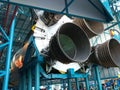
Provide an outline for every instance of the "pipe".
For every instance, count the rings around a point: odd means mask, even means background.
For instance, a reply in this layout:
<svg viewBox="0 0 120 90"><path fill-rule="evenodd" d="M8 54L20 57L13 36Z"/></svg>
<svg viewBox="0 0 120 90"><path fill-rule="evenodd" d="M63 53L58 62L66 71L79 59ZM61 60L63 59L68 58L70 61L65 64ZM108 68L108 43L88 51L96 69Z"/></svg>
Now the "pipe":
<svg viewBox="0 0 120 90"><path fill-rule="evenodd" d="M102 33L104 31L104 27L102 23L94 21L84 19L74 18L73 20L73 24L74 23L79 26L79 27L85 31L89 38L91 38L97 35Z"/></svg>
<svg viewBox="0 0 120 90"><path fill-rule="evenodd" d="M87 59L89 57L91 48L90 47L90 43L88 38L85 32L76 25L72 23L66 23L62 25L57 32L52 38L50 42L50 46L49 44L50 49L49 53L51 57L53 60L57 60L63 63L67 63L65 64L72 62L85 62Z"/></svg>

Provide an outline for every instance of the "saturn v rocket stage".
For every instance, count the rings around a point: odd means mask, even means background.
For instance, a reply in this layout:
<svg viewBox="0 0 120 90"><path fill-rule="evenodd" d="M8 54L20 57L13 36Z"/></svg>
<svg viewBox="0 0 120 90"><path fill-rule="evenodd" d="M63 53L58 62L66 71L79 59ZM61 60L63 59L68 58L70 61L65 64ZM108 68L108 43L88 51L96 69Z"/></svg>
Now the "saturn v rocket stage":
<svg viewBox="0 0 120 90"><path fill-rule="evenodd" d="M108 47L112 48L112 45L106 45L105 47L105 44L97 46L96 45L96 49L91 50L91 46L89 40L91 38L103 32L104 28L102 23L94 21L89 20L81 19L76 18L72 19L64 15L60 15L47 12L40 11L36 11L35 9L35 12L38 17L38 19L35 25L34 26L34 31L33 35L37 49L38 49L40 56L41 54L44 58L45 63L47 64L54 69L55 69L61 72L61 71L65 73L69 68L73 68L76 72L78 70L88 62L97 64L105 66L105 67L118 66L118 64L116 65L115 66L116 62L112 64L102 64L97 62L105 62L104 61L103 59L105 59L106 63L112 62L112 61L116 60L115 55L115 54L111 53L113 52L109 53L109 49L104 49ZM11 65L11 72L17 69L19 69L23 66L24 58L29 42L27 42L14 56ZM99 49L98 51L99 48L103 48L105 54L103 55L106 55L105 58L100 59L100 61L99 60L96 55L102 57L101 54L102 53ZM118 44L116 40L112 40L108 42L110 43L108 44L112 44L112 42L115 42L117 46L118 47L113 47L120 49L120 45ZM112 59L106 59L108 58L107 55L110 55ZM117 49L110 49L117 53ZM120 57L118 54L117 54L116 54L119 59ZM94 53L92 52L95 52L95 55L93 55Z"/></svg>

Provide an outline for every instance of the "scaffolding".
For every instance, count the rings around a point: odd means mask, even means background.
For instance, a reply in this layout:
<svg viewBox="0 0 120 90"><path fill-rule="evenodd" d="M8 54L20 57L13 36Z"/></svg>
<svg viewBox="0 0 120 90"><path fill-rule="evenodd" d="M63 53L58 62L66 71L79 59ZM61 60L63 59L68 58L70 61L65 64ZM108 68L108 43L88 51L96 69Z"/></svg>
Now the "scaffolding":
<svg viewBox="0 0 120 90"><path fill-rule="evenodd" d="M13 43L16 20L16 13L17 11L29 18L30 16L24 12L22 12L22 9L24 9L23 6L26 6L31 8L35 8L49 11L54 12L56 12L60 14L65 14L70 16L74 16L82 18L88 18L99 21L109 22L113 19L108 2L107 0L104 3L100 0L100 4L98 5L99 7L98 7L97 7L96 3L98 3L99 2L94 3L90 0L88 0L90 4L93 7L98 10L97 12L101 15L96 15L97 13L95 12L93 13L96 13L95 16L90 17L92 16L90 14L86 13L82 15L79 15L78 11L77 13L70 11L70 9L71 9L75 10L74 5L71 8L70 5L78 2L79 1L75 2L74 0L65 0L59 1L59 0L55 3L60 3L62 4L61 7L59 5L61 4L57 4L59 7L56 7L60 10L54 10L55 7L48 7L46 8L41 5L37 5L37 4L41 4L42 0L40 1L36 0L36 2L32 4L28 5L30 1L21 2L16 0L1 0L0 2L5 3L5 4L8 3L8 7L9 9L9 4L17 4L18 6L15 6L11 21L9 23L8 31L10 28L10 34L6 33L2 26L0 28L0 33L2 34L2 38L3 38L5 42L0 44L0 50L1 52L4 47L7 47L6 59L4 60L6 61L5 68L4 70L0 70L0 76L5 78L4 79L2 90L6 90L8 89L8 85L10 69L10 62L12 54L12 47ZM37 55L37 59L34 60L34 62L32 62L21 69L21 80L19 84L19 90L25 90L27 89L26 86L28 87L28 90L32 90L33 83L34 81L35 90L39 90L39 87L41 83L40 81L42 76L47 79L63 78L67 78L68 88L68 90L72 90L71 85L71 78L75 78L76 80L76 85L78 90L79 90L78 79L76 78L84 78L86 83L86 86L87 90L89 90L89 86L88 73L83 74L79 74L75 73L73 69L69 69L67 73L65 74L49 74L51 75L46 74L40 64L41 63L44 61L42 56L40 55L39 54L34 43L34 39L32 38L31 37L31 42L36 50ZM105 35L109 35L108 34L107 30L116 25L119 25L120 19L118 15L120 15L118 12L119 12L118 8L115 8L114 12L117 22L113 22L111 26L105 28L106 32L104 32L104 36L104 37L106 41L106 37ZM95 77L96 82L97 80L98 89L101 90L102 90L102 88L100 78L99 67L95 65L93 66L94 68L95 73L94 75L98 77ZM103 36L98 36L93 39L91 39L92 44L94 45L97 43L98 39L100 39L102 43L101 37ZM102 7L105 9L106 13L104 13L98 8L100 7ZM29 47L26 55L28 55L29 55L30 45ZM17 27L17 28L20 33L20 29L22 28ZM27 60L27 56L26 56L25 61L26 64ZM35 68L30 68L31 65L35 66L33 67ZM32 74L33 70L35 74L33 76ZM15 44L19 46L21 43L20 44L16 43ZM8 12L6 12L6 15L8 15ZM89 15L84 17L85 14L87 15ZM22 6L18 8L19 5ZM24 22L22 26L26 23ZM47 2L46 4L50 2L46 1ZM29 32L28 30L27 34ZM16 48L18 49L20 47ZM46 6L48 5L43 5ZM50 5L53 6L55 5ZM104 17L99 17L102 16ZM50 6L49 4L48 6ZM112 8L114 8L113 6ZM112 77L111 75L110 77ZM6 21L5 22L6 24ZM16 40L17 42L17 39ZM29 78L26 78L27 77ZM35 78L32 78L33 77Z"/></svg>

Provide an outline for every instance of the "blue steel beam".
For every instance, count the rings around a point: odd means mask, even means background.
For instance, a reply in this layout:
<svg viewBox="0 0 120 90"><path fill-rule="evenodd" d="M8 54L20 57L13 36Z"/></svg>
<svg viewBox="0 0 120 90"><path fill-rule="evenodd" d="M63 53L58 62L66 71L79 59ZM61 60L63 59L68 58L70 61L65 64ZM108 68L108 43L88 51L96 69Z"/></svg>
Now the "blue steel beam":
<svg viewBox="0 0 120 90"><path fill-rule="evenodd" d="M73 72L75 71L70 69L69 72L69 73L73 73L72 75L64 74L47 74L41 66L42 65L39 65L39 70L40 68L39 72L43 77L49 79L62 78L63 79L64 78L68 78L69 75L69 78L84 78L88 76L88 73L83 74L75 73ZM32 64L36 64L38 61L40 63L40 60L36 61L36 59L31 61L34 61L28 64L24 67L23 66L22 70L25 69L30 68L28 67L32 66ZM42 57L42 59L43 59L43 58Z"/></svg>
<svg viewBox="0 0 120 90"><path fill-rule="evenodd" d="M35 67L35 90L40 90L40 66L39 68L40 64L38 61Z"/></svg>
<svg viewBox="0 0 120 90"><path fill-rule="evenodd" d="M26 51L25 58L24 56L24 61L23 65L26 65L29 57L31 57L30 54L30 49L31 45L29 45ZM29 43L29 42L28 41L28 43ZM30 41L30 43L31 43L31 42Z"/></svg>
<svg viewBox="0 0 120 90"><path fill-rule="evenodd" d="M6 46L10 43L9 42L5 42L7 43L0 44L0 50L1 50Z"/></svg>
<svg viewBox="0 0 120 90"><path fill-rule="evenodd" d="M4 76L6 72L4 71L0 71L0 77Z"/></svg>
<svg viewBox="0 0 120 90"><path fill-rule="evenodd" d="M10 66L10 63L12 51L12 47L13 41L14 31L15 25L16 17L15 17L12 23L10 31L10 38L9 36L10 40L9 38L9 43L7 52L6 61L5 69L6 73L4 77L3 85L2 90L8 90L8 84L9 78L10 68L9 70Z"/></svg>
<svg viewBox="0 0 120 90"><path fill-rule="evenodd" d="M43 60L43 56L40 55L36 45L35 42L35 41L34 37L31 37L32 42L33 40L33 45L36 51L37 59L37 61L41 62L39 63L45 62Z"/></svg>
<svg viewBox="0 0 120 90"><path fill-rule="evenodd" d="M63 89L64 90L65 90L66 86L66 83L64 79L62 81L63 87L62 85Z"/></svg>
<svg viewBox="0 0 120 90"><path fill-rule="evenodd" d="M79 86L80 88L78 78L75 78L76 86L77 90L81 90L80 89Z"/></svg>
<svg viewBox="0 0 120 90"><path fill-rule="evenodd" d="M85 78L89 75L87 74L82 74L76 73L75 74L74 69L69 69L67 73L68 74L46 74L46 73L42 67L40 66L42 65L39 65L43 60L42 56L39 55L39 52L37 52L36 55L41 57L39 58L34 59L36 60L31 60L34 61L36 63L35 68L35 90L39 90L40 86L40 73L44 78L49 79L60 78L64 79L62 78ZM32 38L31 36L31 41L33 41L30 45L34 44L33 45L36 50L37 50L34 40L33 36ZM29 64L28 63L26 67L28 67L23 69L27 69L29 66L30 64L31 66L30 62Z"/></svg>
<svg viewBox="0 0 120 90"><path fill-rule="evenodd" d="M88 77L85 78L86 90L90 90Z"/></svg>
<svg viewBox="0 0 120 90"><path fill-rule="evenodd" d="M49 82L47 84L47 90L51 90L51 86L49 85L53 85Z"/></svg>
<svg viewBox="0 0 120 90"><path fill-rule="evenodd" d="M102 87L100 77L100 73L98 69L98 66L95 65L94 67L95 71L96 79L98 86L98 90L102 90Z"/></svg>
<svg viewBox="0 0 120 90"><path fill-rule="evenodd" d="M69 78L68 80L68 89L66 90L72 90L71 80Z"/></svg>
<svg viewBox="0 0 120 90"><path fill-rule="evenodd" d="M85 78L89 75L87 73L83 74L75 73L73 69L69 69L67 73L68 74L48 74L48 78L63 78L61 79L66 78ZM45 74L46 73L42 74L45 75ZM46 78L47 78L47 77L46 76Z"/></svg>
<svg viewBox="0 0 120 90"><path fill-rule="evenodd" d="M98 2L100 2L102 4L104 10L106 10L106 14L105 15L109 15L110 17L113 17L113 15L112 15L112 11L111 12L110 5L109 5L109 1L108 0L98 0ZM106 19L109 19L109 17L106 17ZM99 7L99 6L98 7ZM110 14L110 15L109 14Z"/></svg>
<svg viewBox="0 0 120 90"><path fill-rule="evenodd" d="M93 72L93 78L95 86L97 85L96 80L96 74L94 69Z"/></svg>
<svg viewBox="0 0 120 90"><path fill-rule="evenodd" d="M74 0L71 0L68 4L68 0L65 0L65 7L61 12L67 11L65 12L68 13L69 13L68 7L72 4Z"/></svg>
<svg viewBox="0 0 120 90"><path fill-rule="evenodd" d="M1 26L0 27L0 31L4 37L4 40L5 38L8 42L9 40L9 38Z"/></svg>
<svg viewBox="0 0 120 90"><path fill-rule="evenodd" d="M119 13L115 15L116 17L117 22L120 22L120 13ZM120 30L120 23L118 23L118 26Z"/></svg>
<svg viewBox="0 0 120 90"><path fill-rule="evenodd" d="M119 22L117 22L106 28L103 30L108 30L113 27L119 24L120 24L120 20Z"/></svg>
<svg viewBox="0 0 120 90"><path fill-rule="evenodd" d="M114 15L117 21L118 22L120 21L120 15L119 11L118 6L114 5L114 7L112 4L113 13L117 13L115 14ZM119 29L120 27L120 23L118 23L118 24Z"/></svg>
<svg viewBox="0 0 120 90"><path fill-rule="evenodd" d="M49 75L45 78L47 78L47 77L52 79L57 78L67 78L69 77L68 76L67 74L47 74ZM86 73L84 74L75 73L74 76L70 77L69 78L82 78L86 78L88 75Z"/></svg>

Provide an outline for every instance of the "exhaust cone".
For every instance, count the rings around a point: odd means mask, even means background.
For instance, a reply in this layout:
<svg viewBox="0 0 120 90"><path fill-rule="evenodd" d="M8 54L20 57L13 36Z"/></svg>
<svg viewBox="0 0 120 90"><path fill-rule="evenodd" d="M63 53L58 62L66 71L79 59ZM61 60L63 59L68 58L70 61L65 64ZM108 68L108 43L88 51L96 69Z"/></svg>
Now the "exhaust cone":
<svg viewBox="0 0 120 90"><path fill-rule="evenodd" d="M72 23L66 23L62 25L57 32L52 38L50 42L50 51L49 51L51 58L59 61L63 63L67 63L65 64L72 62L85 62L89 56L90 54L90 43L88 38L85 32L76 25Z"/></svg>
<svg viewBox="0 0 120 90"><path fill-rule="evenodd" d="M116 67L120 66L120 52L119 54L120 50L120 45L118 41L114 39L111 39L102 44L95 46L94 51L93 49L94 52L90 55L89 60L93 62L94 63L98 64L105 67Z"/></svg>
<svg viewBox="0 0 120 90"><path fill-rule="evenodd" d="M73 24L74 23L83 29L87 34L89 38L91 38L97 35L102 33L104 29L104 27L102 23L94 21L83 19L76 18L73 20Z"/></svg>

